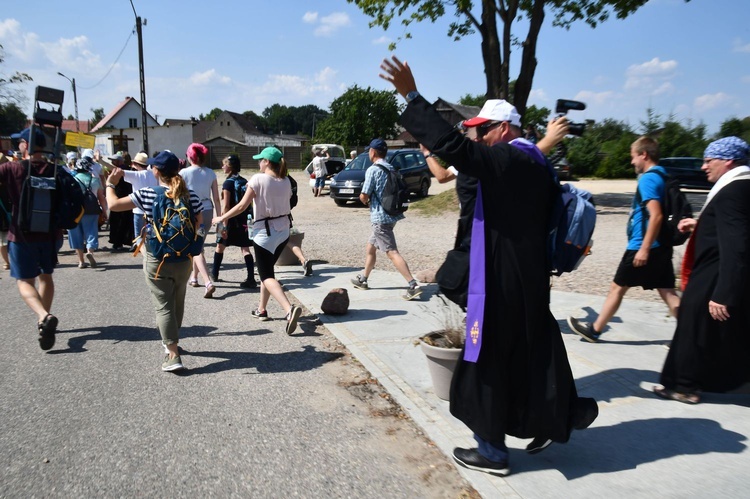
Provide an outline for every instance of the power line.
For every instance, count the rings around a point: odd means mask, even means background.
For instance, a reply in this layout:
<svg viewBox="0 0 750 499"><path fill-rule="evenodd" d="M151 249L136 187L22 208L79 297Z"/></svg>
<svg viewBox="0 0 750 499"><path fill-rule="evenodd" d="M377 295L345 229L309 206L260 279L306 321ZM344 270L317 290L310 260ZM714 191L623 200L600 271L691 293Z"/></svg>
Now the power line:
<svg viewBox="0 0 750 499"><path fill-rule="evenodd" d="M102 83L108 76L111 72L114 67L117 63L127 47L130 40L135 32L135 29L132 29L122 49L115 60L104 75L98 82L91 86L87 87L80 86L77 88L87 90L92 89L96 87Z"/></svg>

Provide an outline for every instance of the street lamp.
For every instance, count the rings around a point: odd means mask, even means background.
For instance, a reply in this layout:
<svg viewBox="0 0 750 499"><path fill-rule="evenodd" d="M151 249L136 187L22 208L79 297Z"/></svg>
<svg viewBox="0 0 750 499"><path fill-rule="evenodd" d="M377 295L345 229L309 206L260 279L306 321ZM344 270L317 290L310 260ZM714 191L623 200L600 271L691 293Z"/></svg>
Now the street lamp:
<svg viewBox="0 0 750 499"><path fill-rule="evenodd" d="M65 75L60 72L56 73L65 78L71 83L73 92L74 100L75 115L76 125L76 132L80 132L79 123L79 119L77 101L75 78L72 79L72 80Z"/></svg>

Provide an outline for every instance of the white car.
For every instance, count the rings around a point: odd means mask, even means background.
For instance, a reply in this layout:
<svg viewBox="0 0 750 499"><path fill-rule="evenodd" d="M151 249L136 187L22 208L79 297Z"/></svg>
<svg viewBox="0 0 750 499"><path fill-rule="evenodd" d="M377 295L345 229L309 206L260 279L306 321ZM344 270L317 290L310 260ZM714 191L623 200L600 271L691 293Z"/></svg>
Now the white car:
<svg viewBox="0 0 750 499"><path fill-rule="evenodd" d="M330 156L326 163L327 174L325 184L325 188L330 188L330 179L337 173L343 169L346 163L346 159L343 146L335 144L314 144L311 148L313 152L322 148L326 147L330 155ZM315 182L315 178L313 172L312 162L310 162L305 170L311 177L309 183L309 184L314 194Z"/></svg>

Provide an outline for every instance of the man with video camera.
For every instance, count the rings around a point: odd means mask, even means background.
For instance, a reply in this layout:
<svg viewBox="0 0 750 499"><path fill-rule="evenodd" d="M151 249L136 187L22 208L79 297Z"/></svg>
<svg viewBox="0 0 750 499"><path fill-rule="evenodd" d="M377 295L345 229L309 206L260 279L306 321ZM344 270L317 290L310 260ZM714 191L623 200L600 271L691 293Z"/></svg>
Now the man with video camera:
<svg viewBox="0 0 750 499"><path fill-rule="evenodd" d="M451 386L450 411L473 431L478 447L470 449L455 448L452 456L461 466L504 477L509 473L509 455L504 435L533 439L526 450L531 453L540 452L552 442L567 442L572 430L587 428L599 414L594 399L578 397L558 323L549 310L549 276L546 263L548 228L555 192L555 184L541 151L529 142L508 144L522 135L521 118L514 107L505 101L496 101L490 117L479 117L466 122L482 140L480 144L464 136L442 118L433 106L419 95L410 67L394 57L383 61L381 77L392 84L408 103L399 123L425 147L456 168L458 172L479 178L477 213L482 207L484 231L474 230L471 249L479 248L477 257L472 253L470 290L477 280L485 282L479 297L487 306L479 306L476 318L472 314L472 295L470 291L467 320L468 334L463 359L459 361ZM557 140L561 140L568 130L562 127ZM474 275L476 268L486 269Z"/></svg>

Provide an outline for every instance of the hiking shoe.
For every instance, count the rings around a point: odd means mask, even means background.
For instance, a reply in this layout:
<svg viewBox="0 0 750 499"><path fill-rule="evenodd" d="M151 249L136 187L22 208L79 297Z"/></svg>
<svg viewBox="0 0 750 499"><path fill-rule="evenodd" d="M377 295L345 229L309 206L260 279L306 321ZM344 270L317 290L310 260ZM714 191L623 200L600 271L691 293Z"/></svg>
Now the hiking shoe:
<svg viewBox="0 0 750 499"><path fill-rule="evenodd" d="M480 454L477 449L454 448L453 453L453 458L458 464L466 468L487 473L496 476L507 476L510 472L510 470L507 459L499 462L494 462L487 459Z"/></svg>
<svg viewBox="0 0 750 499"><path fill-rule="evenodd" d="M579 335L586 340L592 343L598 342L601 333L597 333L594 329L592 324L588 324L572 317L568 317L567 322L572 331Z"/></svg>
<svg viewBox="0 0 750 499"><path fill-rule="evenodd" d="M164 361L162 365L162 371L167 372L179 371L184 369L184 366L181 361L180 355L170 359L167 354Z"/></svg>
<svg viewBox="0 0 750 499"><path fill-rule="evenodd" d="M85 269L89 267L89 264L85 262L79 262L78 267L80 269Z"/></svg>
<svg viewBox="0 0 750 499"><path fill-rule="evenodd" d="M256 309L251 312L252 316L262 321L266 321L270 320L267 311L262 311L262 312L258 309Z"/></svg>
<svg viewBox="0 0 750 499"><path fill-rule="evenodd" d="M297 322L301 314L301 308L293 305L287 317L286 333L290 335L296 330Z"/></svg>
<svg viewBox="0 0 750 499"><path fill-rule="evenodd" d="M48 314L42 322L38 323L39 336L38 340L42 350L49 350L55 345L55 334L58 323L58 319L51 314Z"/></svg>
<svg viewBox="0 0 750 499"><path fill-rule="evenodd" d="M405 300L409 301L419 297L422 293L422 289L417 285L415 285L415 286L407 288L406 293L401 297Z"/></svg>
<svg viewBox="0 0 750 499"><path fill-rule="evenodd" d="M205 289L204 298L210 299L213 295L215 291L215 287L212 283L208 283L207 285L206 283Z"/></svg>
<svg viewBox="0 0 750 499"><path fill-rule="evenodd" d="M366 290L370 289L368 285L367 280L363 280L361 275L357 275L356 279L351 279L351 282L356 289Z"/></svg>
<svg viewBox="0 0 750 499"><path fill-rule="evenodd" d="M97 268L97 263L92 253L86 253L86 257L92 269L93 268Z"/></svg>
<svg viewBox="0 0 750 499"><path fill-rule="evenodd" d="M302 264L303 276L312 276L313 271L312 267L312 263L308 260L304 260L306 261Z"/></svg>
<svg viewBox="0 0 750 499"><path fill-rule="evenodd" d="M254 289L258 287L258 286L257 282L253 279L247 279L239 284L240 288L249 289Z"/></svg>
<svg viewBox="0 0 750 499"><path fill-rule="evenodd" d="M545 437L537 437L532 440L532 442L526 447L526 451L530 454L535 454L540 452L550 445L552 442L552 440Z"/></svg>

